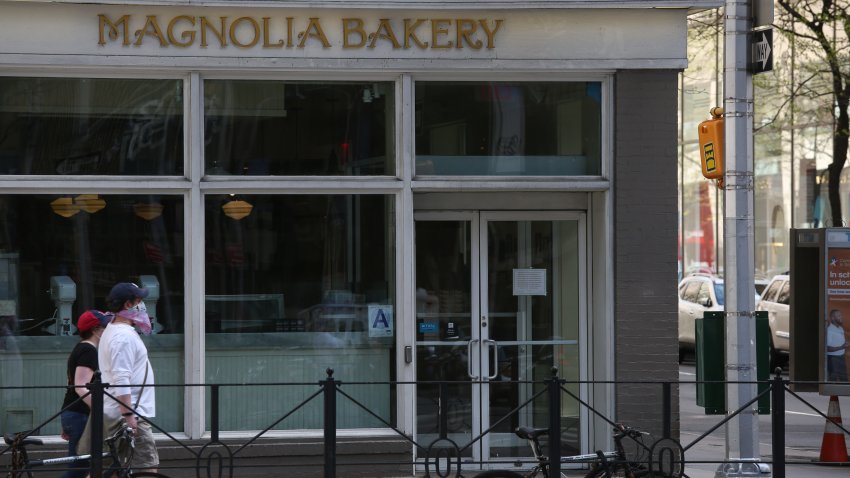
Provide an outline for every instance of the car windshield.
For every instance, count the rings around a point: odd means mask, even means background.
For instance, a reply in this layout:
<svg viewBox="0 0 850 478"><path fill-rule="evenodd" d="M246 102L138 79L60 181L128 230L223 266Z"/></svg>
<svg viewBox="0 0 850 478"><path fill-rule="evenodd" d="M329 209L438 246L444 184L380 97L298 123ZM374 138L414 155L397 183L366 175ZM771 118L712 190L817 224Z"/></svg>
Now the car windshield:
<svg viewBox="0 0 850 478"><path fill-rule="evenodd" d="M717 298L717 305L724 305L725 300L724 291L724 287L723 283L715 283L714 285L716 300Z"/></svg>

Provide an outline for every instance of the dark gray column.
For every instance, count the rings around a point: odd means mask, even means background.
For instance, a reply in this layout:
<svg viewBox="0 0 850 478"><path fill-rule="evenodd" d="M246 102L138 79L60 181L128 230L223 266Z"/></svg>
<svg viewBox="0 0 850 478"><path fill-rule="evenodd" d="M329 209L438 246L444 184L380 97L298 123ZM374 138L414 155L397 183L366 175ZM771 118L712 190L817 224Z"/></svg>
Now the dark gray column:
<svg viewBox="0 0 850 478"><path fill-rule="evenodd" d="M614 200L615 302L616 380L678 380L677 255L677 70L640 70L617 72L614 100ZM619 385L616 392L617 419L632 426L645 429L661 437L663 420L663 387L659 385ZM672 386L672 436L678 437L678 386Z"/></svg>

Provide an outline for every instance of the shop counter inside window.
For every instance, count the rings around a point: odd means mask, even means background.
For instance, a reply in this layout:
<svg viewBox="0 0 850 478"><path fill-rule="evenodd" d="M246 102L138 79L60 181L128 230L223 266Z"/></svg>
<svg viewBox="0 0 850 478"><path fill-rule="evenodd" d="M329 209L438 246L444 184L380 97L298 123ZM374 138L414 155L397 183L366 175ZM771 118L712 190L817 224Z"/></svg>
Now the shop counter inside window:
<svg viewBox="0 0 850 478"><path fill-rule="evenodd" d="M77 336L38 336L0 335L0 395L0 432L9 433L32 429L60 411L65 391L67 359L69 354L79 340ZM183 348L184 336L180 334L161 334L142 337L149 353L157 384L183 384ZM168 431L183 431L183 387L163 387L156 389L157 425ZM50 422L38 431L36 435L57 435L61 432L58 419ZM36 386L56 388L31 389L23 388Z"/></svg>
<svg viewBox="0 0 850 478"><path fill-rule="evenodd" d="M207 383L220 383L220 425L223 430L261 430L273 425L276 420L286 415L319 390L318 381L326 378L326 369L333 369L335 378L347 383L344 390L368 409L387 420L391 421L391 396L389 383L361 385L353 382L387 382L391 379L392 343L367 338L369 332L283 332L228 334L207 334L206 361ZM307 429L321 429L323 422L323 402L319 396L275 426L276 430ZM385 426L351 401L338 396L337 420L339 428L372 428Z"/></svg>

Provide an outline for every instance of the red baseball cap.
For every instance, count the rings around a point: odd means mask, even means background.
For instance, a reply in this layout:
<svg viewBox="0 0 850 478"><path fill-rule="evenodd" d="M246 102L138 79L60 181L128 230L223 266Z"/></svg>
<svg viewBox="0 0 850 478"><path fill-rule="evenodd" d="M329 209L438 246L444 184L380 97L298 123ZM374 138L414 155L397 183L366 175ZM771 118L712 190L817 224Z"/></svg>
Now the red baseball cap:
<svg viewBox="0 0 850 478"><path fill-rule="evenodd" d="M99 327L105 327L109 322L105 314L95 310L88 310L80 316L77 322L77 329L81 332L87 331Z"/></svg>

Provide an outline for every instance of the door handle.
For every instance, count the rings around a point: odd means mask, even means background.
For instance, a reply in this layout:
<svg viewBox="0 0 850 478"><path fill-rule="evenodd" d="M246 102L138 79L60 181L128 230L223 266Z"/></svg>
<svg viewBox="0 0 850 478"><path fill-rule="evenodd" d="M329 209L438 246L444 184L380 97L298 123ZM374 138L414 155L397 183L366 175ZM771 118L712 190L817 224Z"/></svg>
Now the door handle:
<svg viewBox="0 0 850 478"><path fill-rule="evenodd" d="M479 378L477 375L473 375L472 366L473 362L472 358L473 356L472 352L473 344L479 342L479 339L473 339L468 342L467 347L468 347L467 352L468 375L471 379L476 380Z"/></svg>
<svg viewBox="0 0 850 478"><path fill-rule="evenodd" d="M487 380L492 380L498 376L498 345L496 341L488 339L483 341L493 353L493 358L494 370L492 375L487 376Z"/></svg>

